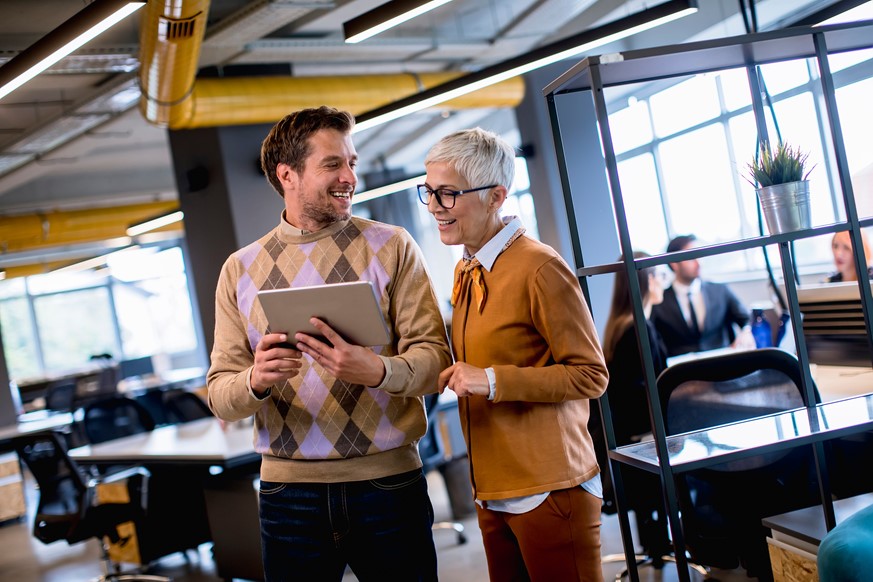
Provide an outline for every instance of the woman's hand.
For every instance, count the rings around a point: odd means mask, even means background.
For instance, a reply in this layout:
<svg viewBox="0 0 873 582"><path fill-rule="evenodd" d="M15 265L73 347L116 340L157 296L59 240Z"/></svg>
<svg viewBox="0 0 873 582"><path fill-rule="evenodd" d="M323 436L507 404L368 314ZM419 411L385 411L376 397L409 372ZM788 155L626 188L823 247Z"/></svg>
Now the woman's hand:
<svg viewBox="0 0 873 582"><path fill-rule="evenodd" d="M487 397L490 393L490 389L487 376L484 369L473 366L462 362L458 362L446 369L439 375L438 383L441 393L446 387L455 392L458 397L462 397L474 395L481 395Z"/></svg>

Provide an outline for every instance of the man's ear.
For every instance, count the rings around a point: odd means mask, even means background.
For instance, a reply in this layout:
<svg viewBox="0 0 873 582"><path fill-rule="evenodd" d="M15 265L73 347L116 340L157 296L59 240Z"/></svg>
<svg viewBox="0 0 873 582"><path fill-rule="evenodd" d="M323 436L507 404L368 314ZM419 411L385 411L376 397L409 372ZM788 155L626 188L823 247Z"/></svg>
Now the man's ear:
<svg viewBox="0 0 873 582"><path fill-rule="evenodd" d="M276 168L276 175L279 181L283 185L283 190L288 191L290 186L292 190L296 187L298 175L297 172L292 169L290 165L283 163L279 163Z"/></svg>

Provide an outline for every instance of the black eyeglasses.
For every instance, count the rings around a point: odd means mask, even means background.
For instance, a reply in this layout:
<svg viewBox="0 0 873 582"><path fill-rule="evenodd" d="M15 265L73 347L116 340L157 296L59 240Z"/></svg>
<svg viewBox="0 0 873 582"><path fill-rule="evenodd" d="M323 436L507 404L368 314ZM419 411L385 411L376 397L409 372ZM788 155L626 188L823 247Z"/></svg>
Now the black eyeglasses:
<svg viewBox="0 0 873 582"><path fill-rule="evenodd" d="M445 188L441 188L434 190L430 188L427 184L419 184L417 188L419 200L425 205L429 204L431 196L435 196L438 204L445 209L450 209L454 207L458 195L489 189L497 187L497 184L475 188L464 190L453 190Z"/></svg>

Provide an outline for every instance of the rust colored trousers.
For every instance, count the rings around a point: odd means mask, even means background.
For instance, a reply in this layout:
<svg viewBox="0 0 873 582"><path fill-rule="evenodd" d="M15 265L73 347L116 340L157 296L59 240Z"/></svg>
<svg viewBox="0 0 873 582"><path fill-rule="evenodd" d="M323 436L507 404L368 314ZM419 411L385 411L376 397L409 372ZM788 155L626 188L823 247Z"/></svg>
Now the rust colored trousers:
<svg viewBox="0 0 873 582"><path fill-rule="evenodd" d="M521 514L514 514L483 509L477 505L478 521L482 532L490 578L491 582L559 582L563 581L602 582L600 529L601 523L601 500L577 486L572 488L551 492L544 502L531 511Z"/></svg>

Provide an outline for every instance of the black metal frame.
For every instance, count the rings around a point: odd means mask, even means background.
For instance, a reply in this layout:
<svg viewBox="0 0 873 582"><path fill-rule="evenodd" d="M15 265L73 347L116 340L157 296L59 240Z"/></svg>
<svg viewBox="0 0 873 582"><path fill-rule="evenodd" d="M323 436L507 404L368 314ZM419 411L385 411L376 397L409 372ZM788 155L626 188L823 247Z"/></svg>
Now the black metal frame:
<svg viewBox="0 0 873 582"><path fill-rule="evenodd" d="M754 446L742 446L718 456L688 455L684 444L698 438L711 438L712 429L667 437L664 424L646 325L636 325L637 340L644 366L654 442L617 447L607 397L601 397L604 427L615 486L621 531L631 580L639 581L620 471L623 463L660 474L673 537L680 581L690 580L674 480L675 474L767 452L810 445L815 453L824 517L828 530L834 527L835 519L822 443L827 440L873 429L873 415L862 421L841 422L838 414L848 406L873 410L873 393L838 402L816 404L802 328L791 244L796 240L848 229L852 237L856 270L860 273L867 271L859 228L873 225L873 218L858 219L827 54L873 47L873 21L816 28L806 27L587 58L579 62L543 90L548 104L578 276L586 297L590 300L586 277L624 271L629 280L635 322L645 321L636 271L657 265L777 244L780 252L789 311L803 373L803 391L808 407L738 424L753 432L756 423L777 423L793 429L776 439L763 438ZM603 89L607 87L741 67L746 67L751 87L760 86L756 69L760 64L804 58L817 58L830 131L846 211L847 221L783 234L757 237L634 260ZM622 254L622 262L586 266L581 244L569 175L561 129L571 134L573 128L562 128L556 100L568 97L593 101ZM861 278L859 285L868 338L873 336L873 297L869 283ZM768 137L760 92L752 91L754 112L760 139Z"/></svg>

